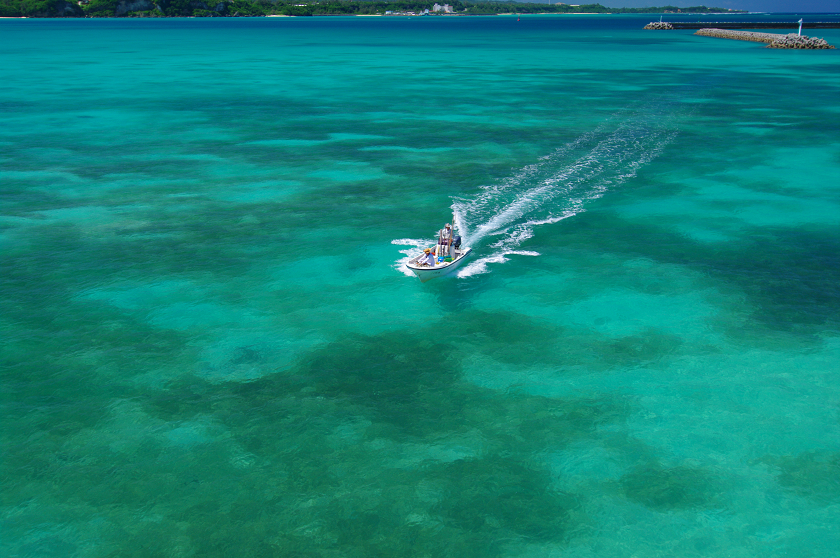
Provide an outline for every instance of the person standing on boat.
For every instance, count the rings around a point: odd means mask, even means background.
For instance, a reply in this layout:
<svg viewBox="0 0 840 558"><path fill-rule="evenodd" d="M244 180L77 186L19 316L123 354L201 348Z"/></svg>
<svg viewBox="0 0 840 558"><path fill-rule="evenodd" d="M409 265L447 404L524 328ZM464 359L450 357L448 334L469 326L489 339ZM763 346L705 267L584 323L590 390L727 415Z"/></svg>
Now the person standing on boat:
<svg viewBox="0 0 840 558"><path fill-rule="evenodd" d="M445 256L450 254L450 247L452 243L453 238L453 234L451 224L447 223L444 228L439 232L439 236L438 243L441 247L438 251L438 256Z"/></svg>

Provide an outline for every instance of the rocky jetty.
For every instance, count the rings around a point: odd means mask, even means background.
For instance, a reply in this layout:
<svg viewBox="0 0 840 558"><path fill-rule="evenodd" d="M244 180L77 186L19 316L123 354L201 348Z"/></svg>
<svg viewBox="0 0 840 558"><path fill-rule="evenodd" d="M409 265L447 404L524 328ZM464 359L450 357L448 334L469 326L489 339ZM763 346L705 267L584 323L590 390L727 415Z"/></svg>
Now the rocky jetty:
<svg viewBox="0 0 840 558"><path fill-rule="evenodd" d="M773 33L766 33L710 28L707 28L696 31L695 35L738 40L768 43L767 48L804 49L831 49L835 48L823 39L803 36L793 33L785 35L781 35Z"/></svg>
<svg viewBox="0 0 840 558"><path fill-rule="evenodd" d="M767 43L771 43L781 36L773 33L767 33L710 28L705 28L697 31L695 35L719 38L758 42Z"/></svg>
<svg viewBox="0 0 840 558"><path fill-rule="evenodd" d="M813 38L792 33L787 35L784 35L767 45L767 48L798 49L832 49L836 48L821 38Z"/></svg>
<svg viewBox="0 0 840 558"><path fill-rule="evenodd" d="M645 29L656 30L671 30L675 28L670 23L666 22L652 22L643 27Z"/></svg>
<svg viewBox="0 0 840 558"><path fill-rule="evenodd" d="M769 21L754 22L734 21L710 21L702 22L698 21L686 22L671 21L670 23L674 29L702 29L706 28L725 29L798 29L800 24L798 21L777 21L773 22ZM820 22L806 21L801 24L803 29L835 29L840 28L840 22Z"/></svg>

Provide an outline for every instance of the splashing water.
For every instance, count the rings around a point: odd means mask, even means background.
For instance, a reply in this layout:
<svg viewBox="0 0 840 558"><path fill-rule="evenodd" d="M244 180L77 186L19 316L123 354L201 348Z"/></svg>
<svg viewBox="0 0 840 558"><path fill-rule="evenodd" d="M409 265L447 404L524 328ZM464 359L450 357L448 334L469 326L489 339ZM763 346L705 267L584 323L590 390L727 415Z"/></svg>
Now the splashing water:
<svg viewBox="0 0 840 558"><path fill-rule="evenodd" d="M657 157L677 135L676 124L679 116L671 101L661 99L645 105L642 109L617 113L598 127L519 171L497 184L483 187L479 195L471 199L455 199L452 206L456 228L463 238L463 244L475 249L488 237L500 237L490 247L492 254L476 259L457 273L460 278L487 272L489 263L504 263L509 255L539 256L538 252L518 250L519 246L533 235L537 226L556 223L585 211L586 202L602 197L607 192L634 177L640 168ZM400 269L416 250L405 250L406 258L397 263ZM428 241L407 242L403 239L392 243L422 245ZM404 273L411 275L406 267Z"/></svg>
<svg viewBox="0 0 840 558"><path fill-rule="evenodd" d="M400 250L400 253L404 254L404 257L394 263L394 267L406 275L413 277L414 273L407 267L407 263L422 252L423 247L427 247L436 240L424 239L396 239L391 241L391 244L407 246L411 248Z"/></svg>

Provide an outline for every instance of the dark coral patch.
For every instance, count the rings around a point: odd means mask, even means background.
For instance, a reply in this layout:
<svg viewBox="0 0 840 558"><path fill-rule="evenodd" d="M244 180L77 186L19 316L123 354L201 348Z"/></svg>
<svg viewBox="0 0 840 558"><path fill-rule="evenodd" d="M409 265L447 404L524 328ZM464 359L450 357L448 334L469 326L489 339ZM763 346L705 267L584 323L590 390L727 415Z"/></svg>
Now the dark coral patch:
<svg viewBox="0 0 840 558"><path fill-rule="evenodd" d="M777 480L781 485L799 495L826 504L840 503L840 452L831 453L823 452L807 452L794 457L784 457L774 461L780 471Z"/></svg>
<svg viewBox="0 0 840 558"><path fill-rule="evenodd" d="M710 476L700 469L682 466L670 468L664 468L658 465L650 465L645 467L641 467L622 476L619 482L626 497L635 502L655 510L662 511L706 506L711 503L712 489L710 481Z"/></svg>
<svg viewBox="0 0 840 558"><path fill-rule="evenodd" d="M435 510L443 519L445 525L477 534L483 533L498 535L503 531L537 540L549 540L562 538L567 529L571 510L577 507L576 499L550 489L548 476L544 471L532 469L512 459L495 455L475 460L461 460L439 467L434 476L441 485L446 496Z"/></svg>

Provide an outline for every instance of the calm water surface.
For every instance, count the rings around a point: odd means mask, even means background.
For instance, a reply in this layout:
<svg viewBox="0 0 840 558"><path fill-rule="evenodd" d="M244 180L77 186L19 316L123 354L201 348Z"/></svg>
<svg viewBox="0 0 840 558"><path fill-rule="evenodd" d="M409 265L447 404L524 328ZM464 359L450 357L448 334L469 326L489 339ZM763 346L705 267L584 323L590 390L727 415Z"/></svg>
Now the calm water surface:
<svg viewBox="0 0 840 558"><path fill-rule="evenodd" d="M318 18L0 21L0 307L3 439L0 554L17 557L194 556L446 557L828 557L840 547L840 224L840 51L772 51L759 44L641 30L653 16L474 17L470 18ZM403 267L453 215L475 256L456 276L422 284ZM840 47L840 30L808 31Z"/></svg>

